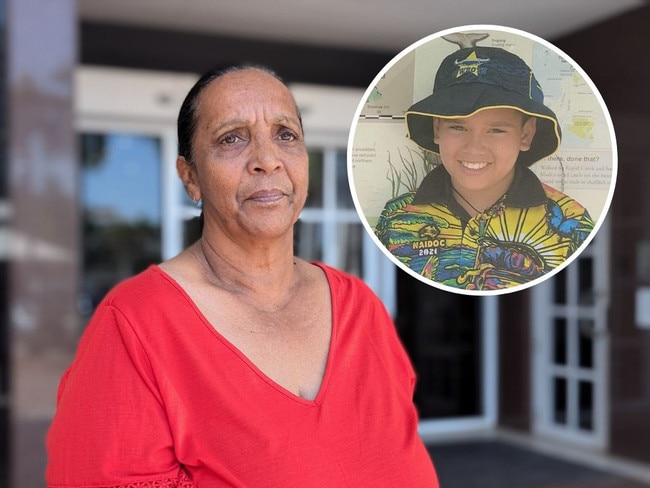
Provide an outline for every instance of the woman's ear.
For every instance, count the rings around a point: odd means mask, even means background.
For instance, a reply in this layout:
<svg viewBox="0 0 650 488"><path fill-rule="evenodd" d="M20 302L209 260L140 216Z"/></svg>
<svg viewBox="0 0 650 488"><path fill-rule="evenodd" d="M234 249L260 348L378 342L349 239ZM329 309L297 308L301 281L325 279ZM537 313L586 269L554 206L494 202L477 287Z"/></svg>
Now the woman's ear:
<svg viewBox="0 0 650 488"><path fill-rule="evenodd" d="M186 160L182 155L177 157L176 165L177 173L183 184L188 195L192 201L196 202L201 199L201 194L195 165Z"/></svg>
<svg viewBox="0 0 650 488"><path fill-rule="evenodd" d="M530 117L523 123L520 151L528 151L530 148L534 137L536 132L536 125L537 117Z"/></svg>

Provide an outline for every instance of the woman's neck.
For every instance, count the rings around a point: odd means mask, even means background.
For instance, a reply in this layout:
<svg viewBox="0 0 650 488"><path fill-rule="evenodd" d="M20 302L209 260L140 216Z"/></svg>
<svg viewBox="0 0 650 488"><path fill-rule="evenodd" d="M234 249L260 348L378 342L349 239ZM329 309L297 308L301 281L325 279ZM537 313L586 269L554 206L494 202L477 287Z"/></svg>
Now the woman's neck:
<svg viewBox="0 0 650 488"><path fill-rule="evenodd" d="M192 251L202 266L206 280L211 284L253 303L263 304L270 311L277 311L287 303L300 278L299 263L292 253L292 247L285 244L252 247L244 247L222 240L210 240L204 236L193 247Z"/></svg>

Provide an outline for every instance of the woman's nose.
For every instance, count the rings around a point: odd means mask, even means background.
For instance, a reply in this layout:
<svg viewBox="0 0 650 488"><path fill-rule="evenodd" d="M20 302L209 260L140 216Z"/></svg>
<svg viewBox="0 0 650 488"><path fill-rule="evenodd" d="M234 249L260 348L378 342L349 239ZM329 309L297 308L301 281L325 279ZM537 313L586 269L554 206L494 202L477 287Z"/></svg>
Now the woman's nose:
<svg viewBox="0 0 650 488"><path fill-rule="evenodd" d="M249 164L249 171L254 172L271 172L276 170L282 165L277 148L272 139L265 137L255 138L251 146L251 152Z"/></svg>

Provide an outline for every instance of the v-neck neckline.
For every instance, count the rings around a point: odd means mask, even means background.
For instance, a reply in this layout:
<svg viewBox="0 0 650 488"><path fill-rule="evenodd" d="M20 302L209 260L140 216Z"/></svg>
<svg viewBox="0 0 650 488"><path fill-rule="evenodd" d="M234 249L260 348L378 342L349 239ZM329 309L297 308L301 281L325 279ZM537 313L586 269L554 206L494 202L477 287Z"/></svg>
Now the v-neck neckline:
<svg viewBox="0 0 650 488"><path fill-rule="evenodd" d="M247 366L261 379L275 390L283 394L293 401L309 406L317 406L321 404L329 383L333 365L333 359L337 342L337 332L336 305L329 272L321 263L312 262L311 264L317 266L324 274L329 288L331 312L330 329L331 327L329 347L325 369L317 395L311 400L304 398L294 393L274 380L259 367L242 351L215 328L188 293L176 280L158 265L151 265L153 269L174 286L191 307L205 327L207 327L214 336Z"/></svg>

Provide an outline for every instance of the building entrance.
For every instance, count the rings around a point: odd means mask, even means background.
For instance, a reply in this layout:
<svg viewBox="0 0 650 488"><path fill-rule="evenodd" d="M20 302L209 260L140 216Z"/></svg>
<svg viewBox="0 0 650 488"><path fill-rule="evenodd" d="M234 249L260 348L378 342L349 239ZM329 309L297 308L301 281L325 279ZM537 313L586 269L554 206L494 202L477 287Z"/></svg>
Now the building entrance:
<svg viewBox="0 0 650 488"><path fill-rule="evenodd" d="M421 418L427 421L468 421L472 424L489 424L493 421L496 369L495 351L496 337L496 297L474 297L442 291L421 282L400 271L397 278L398 285L396 322L403 342L408 351L418 376L415 399Z"/></svg>

